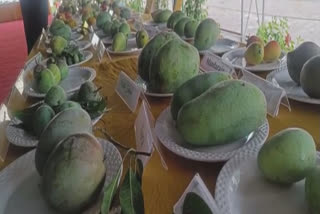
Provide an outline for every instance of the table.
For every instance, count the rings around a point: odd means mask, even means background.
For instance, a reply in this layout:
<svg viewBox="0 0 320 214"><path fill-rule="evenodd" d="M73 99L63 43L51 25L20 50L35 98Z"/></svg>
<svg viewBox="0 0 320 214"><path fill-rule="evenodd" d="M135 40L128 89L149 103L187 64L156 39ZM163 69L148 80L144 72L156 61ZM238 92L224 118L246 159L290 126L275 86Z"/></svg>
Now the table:
<svg viewBox="0 0 320 214"><path fill-rule="evenodd" d="M142 185L145 203L145 214L163 214L172 213L173 206L179 198L197 171L205 182L212 194L214 194L214 189L217 176L224 163L203 163L187 160L176 155L161 147L164 158L168 166L168 172L162 167L159 155L155 151L144 171ZM108 107L113 109L102 118L104 122L100 121L97 125L98 126L107 128L109 134L122 144L133 147L135 146L134 123L139 107L139 105L135 113L131 113L130 111L115 92L114 90L120 71L126 72L131 78L135 78L137 74L137 56L129 57L115 57L111 60L105 55L101 64L96 57L83 65L93 67L97 72L97 76L94 82L99 86L103 87L101 91L103 95L108 97ZM275 118L268 117L270 128L270 136L285 128L292 127L300 127L305 129L312 134L319 148L320 133L319 132L320 110L319 106L300 103L291 101L292 112L283 107L280 108L279 116ZM151 106L151 110L155 118L169 105L170 99L152 98L149 97L148 100ZM0 170L20 156L31 149L20 148L10 145L7 157L4 163L0 163ZM9 109L22 108L29 100L25 101L16 91L13 91L10 102L8 106ZM36 48L30 53L30 57L36 53ZM265 77L266 73L260 75Z"/></svg>

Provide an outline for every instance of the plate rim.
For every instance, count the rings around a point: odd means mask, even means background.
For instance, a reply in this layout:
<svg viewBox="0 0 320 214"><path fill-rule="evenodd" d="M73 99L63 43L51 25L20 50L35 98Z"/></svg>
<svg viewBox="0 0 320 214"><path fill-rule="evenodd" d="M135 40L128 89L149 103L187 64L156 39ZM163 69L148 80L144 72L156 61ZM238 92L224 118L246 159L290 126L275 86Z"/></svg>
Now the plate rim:
<svg viewBox="0 0 320 214"><path fill-rule="evenodd" d="M159 121L166 113L170 114L170 106L162 111L158 117L156 121L155 128L155 133L157 137L161 144L174 154L187 159L202 162L210 162L210 163L227 161L233 157L240 152L246 150L258 147L262 145L266 140L268 136L269 132L269 123L266 117L264 124L257 129L259 131L254 133L253 137L244 145L239 148L235 150L223 153L219 153L221 157L217 157L217 154L204 152L194 151L190 149L186 148L174 143L162 142L161 137L158 133L159 129ZM184 154L187 152L192 154L193 156L188 155ZM204 153L211 157L204 157ZM176 147L176 149L173 148ZM181 151L178 150L183 150Z"/></svg>
<svg viewBox="0 0 320 214"><path fill-rule="evenodd" d="M122 56L135 55L140 54L140 53L142 50L142 48L136 49L138 50L134 50L118 51L116 52L111 50L111 47L107 47L106 50L109 54L117 56Z"/></svg>

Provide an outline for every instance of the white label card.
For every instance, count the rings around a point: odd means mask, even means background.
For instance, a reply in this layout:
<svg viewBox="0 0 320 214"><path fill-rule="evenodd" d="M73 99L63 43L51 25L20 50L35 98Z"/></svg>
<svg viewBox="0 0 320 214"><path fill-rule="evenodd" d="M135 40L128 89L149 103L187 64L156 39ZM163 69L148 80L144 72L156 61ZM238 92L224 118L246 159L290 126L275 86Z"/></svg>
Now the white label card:
<svg viewBox="0 0 320 214"><path fill-rule="evenodd" d="M98 52L97 53L99 61L100 63L102 60L106 49L102 41L100 40L98 48Z"/></svg>
<svg viewBox="0 0 320 214"><path fill-rule="evenodd" d="M190 192L193 192L200 196L206 203L214 214L220 214L220 210L219 210L215 201L211 194L206 186L198 173L193 177L193 178L189 185L176 204L174 205L173 210L174 214L183 214L183 206L186 195Z"/></svg>
<svg viewBox="0 0 320 214"><path fill-rule="evenodd" d="M24 67L25 72L26 71L33 70L33 69L37 64L41 62L42 58L42 56L41 52L39 52L29 60L26 63Z"/></svg>
<svg viewBox="0 0 320 214"><path fill-rule="evenodd" d="M45 39L48 40L48 36L46 31L43 27L42 29L42 33Z"/></svg>
<svg viewBox="0 0 320 214"><path fill-rule="evenodd" d="M121 71L119 75L118 81L115 90L116 92L129 108L133 113L136 109L140 95L141 91L139 87L137 87L135 82L131 79L129 78L127 74L122 71Z"/></svg>
<svg viewBox="0 0 320 214"><path fill-rule="evenodd" d="M151 121L149 117L150 117L147 105L143 100L142 103L134 125L135 131L136 145L137 151L145 152L149 153L153 152L153 143L154 139L152 130L153 128L151 124L150 123ZM142 162L144 167L145 167L151 157L152 156L147 156L139 155L138 157Z"/></svg>
<svg viewBox="0 0 320 214"><path fill-rule="evenodd" d="M266 98L267 106L267 112L270 116L275 117L278 115L279 111L280 104L282 104L285 106L291 111L290 105L289 102L287 95L284 89L279 86L260 77L248 71L244 70L242 70L242 75L241 80L252 83L253 84L259 88L264 94Z"/></svg>
<svg viewBox="0 0 320 214"><path fill-rule="evenodd" d="M99 44L100 39L99 38L96 34L96 33L93 32L91 39L91 41L92 47L96 50Z"/></svg>
<svg viewBox="0 0 320 214"><path fill-rule="evenodd" d="M235 74L235 69L222 61L221 57L218 56L210 52L206 52L206 53L203 58L200 65L200 69L205 72L225 72L230 74L231 75Z"/></svg>

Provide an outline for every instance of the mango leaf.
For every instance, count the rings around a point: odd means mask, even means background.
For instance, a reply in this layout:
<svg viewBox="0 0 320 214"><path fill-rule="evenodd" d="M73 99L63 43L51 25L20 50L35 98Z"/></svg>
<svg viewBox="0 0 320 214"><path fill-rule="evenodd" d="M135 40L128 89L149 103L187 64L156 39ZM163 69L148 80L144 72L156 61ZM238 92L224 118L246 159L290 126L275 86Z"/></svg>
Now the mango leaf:
<svg viewBox="0 0 320 214"><path fill-rule="evenodd" d="M140 183L136 175L131 168L129 168L123 182L121 187L120 188L120 203L122 211L123 214L144 214L144 203L143 196Z"/></svg>
<svg viewBox="0 0 320 214"><path fill-rule="evenodd" d="M204 200L197 194L193 192L189 192L186 196L184 201L183 208L183 214L199 214L197 213L206 214L213 214L212 212Z"/></svg>
<svg viewBox="0 0 320 214"><path fill-rule="evenodd" d="M101 207L101 214L108 214L110 210L113 199L117 190L119 186L119 181L121 173L121 168L120 168L117 173L117 174L111 182L105 189L104 192L103 199Z"/></svg>

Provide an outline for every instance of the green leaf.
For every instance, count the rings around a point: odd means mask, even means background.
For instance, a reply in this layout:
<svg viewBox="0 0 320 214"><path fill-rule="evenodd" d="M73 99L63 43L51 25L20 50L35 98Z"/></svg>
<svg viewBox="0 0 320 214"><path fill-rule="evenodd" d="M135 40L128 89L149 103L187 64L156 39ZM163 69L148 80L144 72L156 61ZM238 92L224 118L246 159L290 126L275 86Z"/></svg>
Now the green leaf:
<svg viewBox="0 0 320 214"><path fill-rule="evenodd" d="M123 182L121 187L120 188L120 204L122 209L122 213L125 214L144 214L144 204L142 191L141 186L138 180L136 175L131 168L129 168Z"/></svg>
<svg viewBox="0 0 320 214"><path fill-rule="evenodd" d="M199 214L197 213L206 214L213 214L212 212L204 200L197 194L193 192L189 192L186 196L184 201L183 208L183 214Z"/></svg>
<svg viewBox="0 0 320 214"><path fill-rule="evenodd" d="M142 159L137 158L136 160L137 168L136 172L137 178L140 183L140 185L142 185L142 181L143 169L143 164L141 160Z"/></svg>
<svg viewBox="0 0 320 214"><path fill-rule="evenodd" d="M119 186L119 182L121 173L121 168L120 168L117 173L117 174L108 186L105 188L102 202L101 209L101 214L108 214L110 210L113 199L117 190Z"/></svg>

